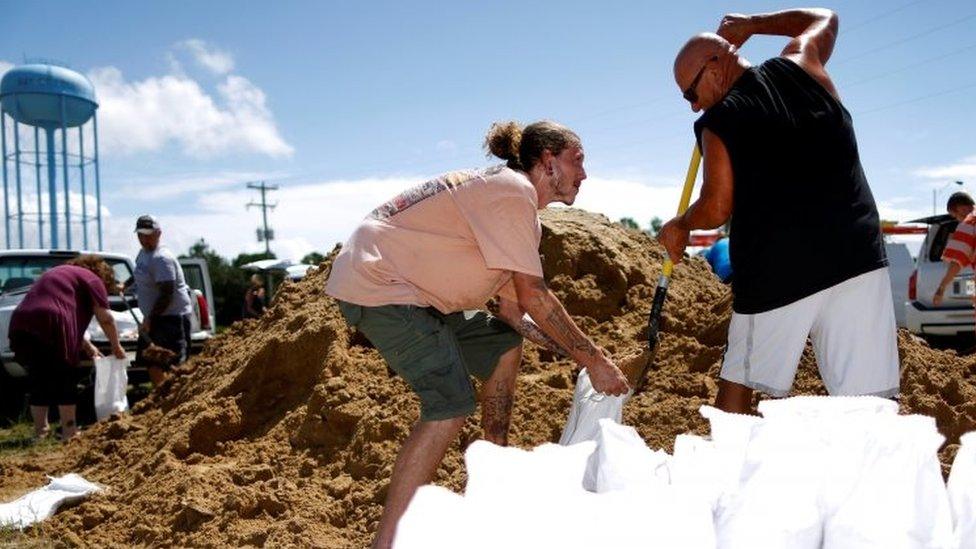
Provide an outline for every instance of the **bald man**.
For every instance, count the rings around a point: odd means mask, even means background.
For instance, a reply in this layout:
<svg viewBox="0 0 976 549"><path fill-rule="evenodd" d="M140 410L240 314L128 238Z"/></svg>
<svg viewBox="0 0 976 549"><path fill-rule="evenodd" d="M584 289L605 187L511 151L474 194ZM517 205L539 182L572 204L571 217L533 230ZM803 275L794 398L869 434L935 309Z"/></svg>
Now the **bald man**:
<svg viewBox="0 0 976 549"><path fill-rule="evenodd" d="M674 64L674 79L694 112L704 111L693 127L704 158L704 181L700 198L683 214L666 223L658 236L674 262L680 261L691 230L717 228L731 219L730 252L733 269L733 311L715 406L730 412L751 413L754 389L779 398L789 393L807 337L811 339L823 382L831 395L875 395L894 398L899 392L898 361L892 299L877 209L860 162L852 122L825 67L832 52L838 30L837 14L825 9L798 9L766 14L724 16L716 33L694 35L681 49ZM754 67L738 51L753 34L786 36L790 40L780 55Z"/></svg>

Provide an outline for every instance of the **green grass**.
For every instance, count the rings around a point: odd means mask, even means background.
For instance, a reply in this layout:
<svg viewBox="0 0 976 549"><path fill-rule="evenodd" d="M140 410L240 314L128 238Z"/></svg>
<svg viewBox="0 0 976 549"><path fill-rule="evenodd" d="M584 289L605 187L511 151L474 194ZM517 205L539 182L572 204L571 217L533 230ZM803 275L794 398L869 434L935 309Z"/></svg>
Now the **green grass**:
<svg viewBox="0 0 976 549"><path fill-rule="evenodd" d="M20 549L37 549L53 547L57 547L57 544L49 540L32 537L17 529L12 527L0 527L0 549L11 549L15 548Z"/></svg>
<svg viewBox="0 0 976 549"><path fill-rule="evenodd" d="M6 428L0 429L0 457L5 457L18 455L33 449L43 450L57 447L60 443L56 436L57 424L51 424L51 434L43 439L35 441L32 423L24 421L12 425ZM0 535L0 540L4 539Z"/></svg>

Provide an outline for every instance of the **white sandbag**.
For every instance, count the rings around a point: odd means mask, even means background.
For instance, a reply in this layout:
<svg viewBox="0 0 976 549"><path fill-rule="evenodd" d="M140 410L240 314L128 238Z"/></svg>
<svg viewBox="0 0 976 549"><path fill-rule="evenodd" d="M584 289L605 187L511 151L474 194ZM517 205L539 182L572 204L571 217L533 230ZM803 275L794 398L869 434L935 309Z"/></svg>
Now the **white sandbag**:
<svg viewBox="0 0 976 549"><path fill-rule="evenodd" d="M22 529L34 523L42 521L53 515L62 504L83 499L93 492L100 490L100 487L86 480L79 475L73 473L60 477L48 477L52 480L47 486L33 491L9 503L0 504L0 528L13 528Z"/></svg>
<svg viewBox="0 0 976 549"><path fill-rule="evenodd" d="M765 547L788 547L792 549L821 549L822 519L818 505L818 488L823 473L816 463L819 442L814 437L807 437L795 422L771 421L755 422L741 463L739 487L725 493L715 513L715 527L718 547L725 549ZM725 459L734 458L734 452L726 452Z"/></svg>
<svg viewBox="0 0 976 549"><path fill-rule="evenodd" d="M96 416L99 421L103 420L115 413L119 413L128 410L127 391L128 384L127 371L128 359L118 359L111 356L97 358L94 360L95 370L94 404Z"/></svg>
<svg viewBox="0 0 976 549"><path fill-rule="evenodd" d="M529 548L556 547L567 549L624 548L713 549L715 545L710 508L663 484L655 489L638 488L595 494L581 490L555 492L524 485L511 485L504 491L467 490L468 494L462 498L441 488L426 486L418 491L398 526L394 548L399 549L462 547L466 549ZM504 470L507 464L487 458L479 466ZM545 461L556 454L550 453L534 457Z"/></svg>
<svg viewBox="0 0 976 549"><path fill-rule="evenodd" d="M685 493L696 495L699 499L707 501L713 512L717 509L719 498L726 489L738 489L738 470L731 479L723 477L723 468L720 455L713 442L697 435L684 435L675 437L674 451L668 463L668 470L671 486Z"/></svg>
<svg viewBox="0 0 976 549"><path fill-rule="evenodd" d="M533 493L561 494L583 492L582 480L587 466L588 459L595 449L595 442L589 441L567 446L544 444L529 451L511 447L502 447L483 440L472 442L465 452L465 460L468 477L465 496L471 498L497 498L507 499L514 493Z"/></svg>
<svg viewBox="0 0 976 549"><path fill-rule="evenodd" d="M419 488L413 497L406 511L398 523L393 548L398 549L455 549L458 545L459 540L469 539L487 524L479 520L474 522L463 497L443 487L432 485L426 485Z"/></svg>
<svg viewBox="0 0 976 549"><path fill-rule="evenodd" d="M808 417L843 416L851 414L876 414L897 415L899 410L897 402L889 399L872 396L824 396L806 395L780 399L763 400L758 405L758 411L764 418L773 419L785 417Z"/></svg>
<svg viewBox="0 0 976 549"><path fill-rule="evenodd" d="M836 431L848 431L848 435L834 436L834 456L841 456L843 451L839 446L844 440L846 448L857 447L857 434L864 443L858 448L860 460L847 496L838 501L828 493L823 497L827 514L824 531L824 548L831 549L903 548L952 549L956 546L952 538L952 521L948 495L942 477L937 452L945 438L938 433L933 417L876 415L857 429L852 428L850 416L839 422ZM848 456L844 463L857 461L857 456Z"/></svg>
<svg viewBox="0 0 976 549"><path fill-rule="evenodd" d="M763 418L758 416L725 412L712 406L704 405L699 408L700 414L708 420L710 425L710 437L717 447L743 452L751 437L753 428L762 422Z"/></svg>
<svg viewBox="0 0 976 549"><path fill-rule="evenodd" d="M605 417L621 424L623 406L632 394L632 391L622 396L612 396L597 392L593 387L586 369L583 369L578 376L569 415L559 442L562 445L570 445L589 440L594 440L599 432L599 420Z"/></svg>
<svg viewBox="0 0 976 549"><path fill-rule="evenodd" d="M960 549L976 549L976 432L970 432L960 437L960 446L954 459L948 481L948 491L954 524L954 537Z"/></svg>
<svg viewBox="0 0 976 549"><path fill-rule="evenodd" d="M599 430L596 440L596 450L590 455L583 481L584 488L590 491L597 492L664 486L670 484L667 464L669 456L664 451L652 451L633 427L620 425L612 420L604 418L599 421Z"/></svg>

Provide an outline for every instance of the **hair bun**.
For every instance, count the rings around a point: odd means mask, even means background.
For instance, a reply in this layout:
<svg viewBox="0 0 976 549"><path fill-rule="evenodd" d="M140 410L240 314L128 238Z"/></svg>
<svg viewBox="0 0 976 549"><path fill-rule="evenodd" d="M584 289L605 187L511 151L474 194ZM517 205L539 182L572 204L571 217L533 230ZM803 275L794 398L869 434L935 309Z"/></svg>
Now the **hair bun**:
<svg viewBox="0 0 976 549"><path fill-rule="evenodd" d="M516 121L494 122L486 135L484 146L487 151L492 155L506 161L510 167L516 167L520 166L519 157L519 149L522 137L522 126Z"/></svg>

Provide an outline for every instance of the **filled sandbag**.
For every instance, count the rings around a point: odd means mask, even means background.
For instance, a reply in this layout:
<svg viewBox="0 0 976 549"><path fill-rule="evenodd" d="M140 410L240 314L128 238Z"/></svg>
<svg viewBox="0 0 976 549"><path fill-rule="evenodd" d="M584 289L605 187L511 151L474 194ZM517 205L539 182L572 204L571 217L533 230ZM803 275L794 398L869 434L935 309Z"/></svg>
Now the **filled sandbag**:
<svg viewBox="0 0 976 549"><path fill-rule="evenodd" d="M960 549L976 549L976 432L970 432L960 437L960 446L954 459L948 481L948 492L954 525L954 537Z"/></svg>
<svg viewBox="0 0 976 549"><path fill-rule="evenodd" d="M601 493L616 490L634 489L641 487L653 488L670 484L668 469L668 453L661 451L652 451L633 427L621 425L607 418L599 420L599 431L596 438L596 450L590 455L583 481L584 488L590 491Z"/></svg>
<svg viewBox="0 0 976 549"><path fill-rule="evenodd" d="M419 488L412 499L408 508L398 523L394 545L394 549L453 549L458 547L458 540L466 539L485 525L482 521L470 521L473 517L469 510L463 497L443 487L432 485L427 485Z"/></svg>
<svg viewBox="0 0 976 549"><path fill-rule="evenodd" d="M595 448L595 442L589 441L567 446L544 444L528 451L512 447L503 447L480 439L471 444L464 453L468 477L465 493L465 497L476 498L506 497L515 492L530 494L557 494L583 492L582 481L589 458Z"/></svg>
<svg viewBox="0 0 976 549"><path fill-rule="evenodd" d="M938 432L933 418L924 416L879 415L856 422L849 416L833 425L823 467L830 472L821 495L825 515L823 548L828 549L865 549L879 547L898 549L954 549L956 545L953 539L951 510L936 451L945 440Z"/></svg>

